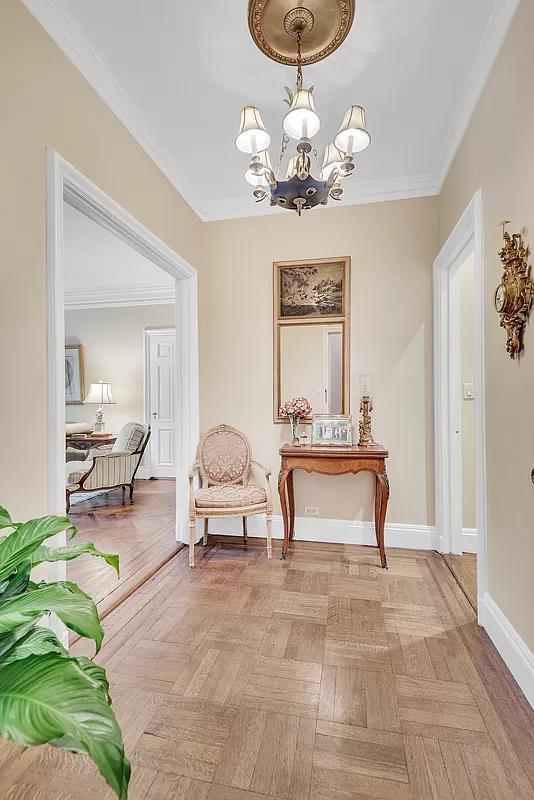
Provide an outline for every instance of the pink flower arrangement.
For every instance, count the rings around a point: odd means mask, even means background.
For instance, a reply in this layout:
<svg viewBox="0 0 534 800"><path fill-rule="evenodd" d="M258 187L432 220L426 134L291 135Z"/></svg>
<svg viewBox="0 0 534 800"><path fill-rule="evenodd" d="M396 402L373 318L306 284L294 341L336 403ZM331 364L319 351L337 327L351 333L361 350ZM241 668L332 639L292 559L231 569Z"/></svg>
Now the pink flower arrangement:
<svg viewBox="0 0 534 800"><path fill-rule="evenodd" d="M280 417L289 417L293 416L299 418L310 416L312 409L310 403L305 397L296 397L289 401L287 401L280 406L279 413Z"/></svg>

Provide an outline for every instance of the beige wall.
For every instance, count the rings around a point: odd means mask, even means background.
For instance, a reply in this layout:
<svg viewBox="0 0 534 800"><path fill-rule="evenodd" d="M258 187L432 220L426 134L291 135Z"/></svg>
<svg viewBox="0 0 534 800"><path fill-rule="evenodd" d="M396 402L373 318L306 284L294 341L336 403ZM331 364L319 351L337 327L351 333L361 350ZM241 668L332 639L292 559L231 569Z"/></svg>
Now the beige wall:
<svg viewBox="0 0 534 800"><path fill-rule="evenodd" d="M0 435L3 452L11 455L0 459L0 501L18 518L46 512L46 439L47 415L46 338L46 260L45 153L48 146L66 158L196 268L202 263L200 221L131 136L18 0L1 0L0 11L0 149L2 153L0 219L2 307L0 317L0 360L3 390L0 394Z"/></svg>
<svg viewBox="0 0 534 800"><path fill-rule="evenodd" d="M469 128L444 186L440 200L441 242L445 241L455 223L476 190L482 187L484 216L486 388L488 590L529 647L534 651L534 594L532 576L534 568L534 488L529 477L534 461L534 334L531 324L526 333L526 351L519 364L510 359L505 350L505 337L493 305L493 292L500 279L501 267L498 255L501 244L499 223L503 218L512 220L511 231L518 231L527 226L527 242L534 247L534 155L533 142L534 120L534 49L531 41L534 28L534 3L522 1Z"/></svg>
<svg viewBox="0 0 534 800"><path fill-rule="evenodd" d="M74 310L65 312L66 343L79 343L83 345L85 371L85 386L87 391L90 383L102 380L111 383L114 397L118 404L104 407L104 419L106 423L106 432L118 432L123 425L130 421L144 422L144 329L152 327L175 327L175 308L172 304L130 307ZM66 421L94 421L96 405L66 405Z"/></svg>
<svg viewBox="0 0 534 800"><path fill-rule="evenodd" d="M461 432L462 436L462 499L463 527L472 529L476 528L476 466L475 437L475 403L473 399L464 399L464 384L474 384L475 376L475 353L474 256L472 253L460 267L458 272L460 303L461 390L462 422Z"/></svg>
<svg viewBox="0 0 534 800"><path fill-rule="evenodd" d="M352 259L351 292L351 411L357 423L359 399L359 373L374 373L375 399L374 426L376 438L390 448L389 472L393 489L388 518L393 523L434 524L433 485L432 265L437 243L437 199L428 198L318 211L302 218L284 212L259 218L207 224L208 267L200 283L205 330L201 376L201 417L203 429L223 421L241 428L250 436L256 457L277 473L279 462L278 447L288 439L289 427L272 423L273 261L350 255ZM318 506L321 518L372 519L371 480L367 475L332 478L298 473L295 480L297 514L302 514L304 505Z"/></svg>

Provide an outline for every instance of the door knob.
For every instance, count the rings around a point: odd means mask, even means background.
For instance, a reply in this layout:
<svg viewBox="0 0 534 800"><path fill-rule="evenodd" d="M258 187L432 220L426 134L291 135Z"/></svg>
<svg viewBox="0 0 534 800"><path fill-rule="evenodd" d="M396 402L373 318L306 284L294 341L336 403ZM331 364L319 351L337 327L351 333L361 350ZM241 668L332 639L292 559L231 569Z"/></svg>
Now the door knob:
<svg viewBox="0 0 534 800"><path fill-rule="evenodd" d="M152 412L152 417L155 418L157 417L157 412L153 411L155 412Z"/></svg>

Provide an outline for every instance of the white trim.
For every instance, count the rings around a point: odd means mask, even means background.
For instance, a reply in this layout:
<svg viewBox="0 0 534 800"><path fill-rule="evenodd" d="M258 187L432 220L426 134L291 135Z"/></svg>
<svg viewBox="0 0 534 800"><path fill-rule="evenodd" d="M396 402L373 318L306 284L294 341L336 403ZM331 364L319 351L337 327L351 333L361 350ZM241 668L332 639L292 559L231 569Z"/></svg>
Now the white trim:
<svg viewBox="0 0 534 800"><path fill-rule="evenodd" d="M310 517L296 517L295 522L295 540L348 544L376 545L376 541L374 523L360 520L345 520ZM430 550L439 549L439 538L433 526L392 523L386 523L385 530L386 547L397 547L413 549ZM210 520L209 527L210 532L222 535L241 535L240 519L221 519ZM248 518L248 537L266 537L265 515L256 515ZM283 521L281 515L273 515L273 539L283 539Z"/></svg>
<svg viewBox="0 0 534 800"><path fill-rule="evenodd" d="M461 471L461 452L455 437L458 423L456 406L461 403L459 386L451 393L451 376L459 374L457 339L457 308L454 278L456 271L470 253L474 253L475 287L475 384L477 388L475 399L476 476L477 561L478 605L487 588L486 538L486 474L485 407L484 332L484 297L482 193L480 189L473 197L433 264L434 294L434 384L436 528L440 538L442 552L461 552L466 537L462 536L461 511L461 487L457 478Z"/></svg>
<svg viewBox="0 0 534 800"><path fill-rule="evenodd" d="M186 478L195 455L199 432L198 339L197 306L197 272L187 262L53 150L48 149L46 158L47 172L47 369L49 396L47 437L48 447L48 509L50 514L65 514L64 457L65 408L64 403L64 326L63 203L67 202L82 211L175 279L177 380L176 407L177 430L176 443L177 486L176 499L176 539L188 542L188 491ZM56 571L55 580L64 576L64 564L57 562L51 568Z"/></svg>
<svg viewBox="0 0 534 800"><path fill-rule="evenodd" d="M479 622L484 628L515 679L530 705L534 708L534 655L489 593L485 592L479 600Z"/></svg>
<svg viewBox="0 0 534 800"><path fill-rule="evenodd" d="M465 135L491 72L518 7L520 0L501 0L495 9L478 50L476 57L458 101L436 167L436 182L439 193L447 176L459 147Z"/></svg>
<svg viewBox="0 0 534 800"><path fill-rule="evenodd" d="M95 286L70 290L65 290L65 297L64 306L66 310L79 310L95 308L108 308L168 304L175 304L175 286L160 286L152 284L129 285L118 286Z"/></svg>
<svg viewBox="0 0 534 800"><path fill-rule="evenodd" d="M478 553L478 532L476 528L462 528L462 552L467 553Z"/></svg>

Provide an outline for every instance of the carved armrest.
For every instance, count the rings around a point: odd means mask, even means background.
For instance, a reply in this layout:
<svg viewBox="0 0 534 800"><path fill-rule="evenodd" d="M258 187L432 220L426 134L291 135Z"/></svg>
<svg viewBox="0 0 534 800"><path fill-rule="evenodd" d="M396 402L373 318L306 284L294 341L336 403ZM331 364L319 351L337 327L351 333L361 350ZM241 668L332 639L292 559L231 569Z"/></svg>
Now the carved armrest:
<svg viewBox="0 0 534 800"><path fill-rule="evenodd" d="M259 462L254 460L251 460L250 464L259 468L259 469L263 471L266 476L270 476L272 473L272 471L264 466Z"/></svg>
<svg viewBox="0 0 534 800"><path fill-rule="evenodd" d="M267 511L268 515L272 514L272 493L270 481L271 471L260 463L254 460L251 460L251 466L254 466L258 468L264 473L265 481L265 486L267 507Z"/></svg>

